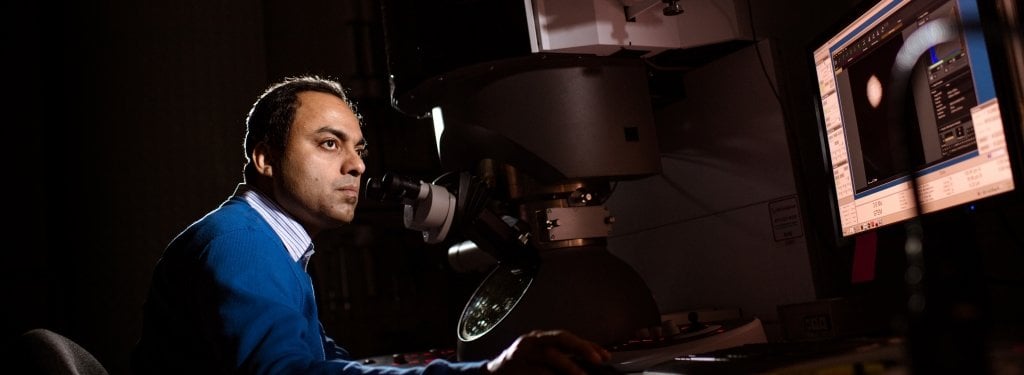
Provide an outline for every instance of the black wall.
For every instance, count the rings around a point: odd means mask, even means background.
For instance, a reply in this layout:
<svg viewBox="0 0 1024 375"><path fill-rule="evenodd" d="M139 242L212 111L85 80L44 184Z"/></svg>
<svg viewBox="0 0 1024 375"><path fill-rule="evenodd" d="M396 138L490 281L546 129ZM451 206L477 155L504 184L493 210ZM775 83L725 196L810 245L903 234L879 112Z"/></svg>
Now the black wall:
<svg viewBox="0 0 1024 375"><path fill-rule="evenodd" d="M336 77L348 86L368 125L365 132L373 147L367 173L396 169L425 176L435 176L438 168L431 127L392 112L388 106L378 3L371 1L172 1L140 2L115 0L46 5L24 2L4 5L7 72L8 154L8 219L13 222L5 252L14 256L4 261L3 345L30 328L45 327L69 337L93 353L114 374L127 373L128 353L140 333L142 304L152 268L167 242L179 231L226 199L242 178L244 118L252 101L268 84L289 75L312 73ZM376 206L362 203L357 223L332 237L314 262L327 263L353 242L350 232L369 225L395 240L371 248L382 251L373 276L381 280L371 294L355 286L350 307L331 316L326 327L356 355L374 355L386 350L409 350L446 345L455 338L452 306L459 308L467 292L445 268L437 249L426 249L421 242L397 239L420 234L401 228L400 208ZM362 264L351 263L350 279L367 280ZM324 275L323 288L342 282ZM416 310L426 299L438 307ZM343 330L357 328L359 334L343 335ZM397 335L406 339L403 345L395 345Z"/></svg>

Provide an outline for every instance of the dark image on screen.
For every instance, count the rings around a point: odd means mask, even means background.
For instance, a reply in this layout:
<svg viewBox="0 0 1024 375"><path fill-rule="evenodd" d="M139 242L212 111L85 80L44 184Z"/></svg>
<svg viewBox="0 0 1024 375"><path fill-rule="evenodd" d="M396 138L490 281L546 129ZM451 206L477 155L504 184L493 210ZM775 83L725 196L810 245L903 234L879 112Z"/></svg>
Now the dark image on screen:
<svg viewBox="0 0 1024 375"><path fill-rule="evenodd" d="M919 137L907 137L919 132L916 112L908 87L891 87L893 62L903 42L902 36L896 35L848 66L847 70L864 165L853 167L862 169L865 176L866 186L856 186L858 191L878 185L908 174L912 167L920 165L923 160L921 141Z"/></svg>

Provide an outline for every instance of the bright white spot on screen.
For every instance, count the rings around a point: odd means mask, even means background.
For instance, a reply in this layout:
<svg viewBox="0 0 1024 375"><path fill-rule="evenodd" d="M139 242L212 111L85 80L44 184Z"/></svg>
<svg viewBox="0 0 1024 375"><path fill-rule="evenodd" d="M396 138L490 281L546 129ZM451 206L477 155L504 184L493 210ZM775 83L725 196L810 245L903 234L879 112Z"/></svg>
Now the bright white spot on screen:
<svg viewBox="0 0 1024 375"><path fill-rule="evenodd" d="M867 86L866 91L867 98L870 104L874 108L878 108L882 100L883 94L883 88L881 83L877 76L872 75L867 82Z"/></svg>

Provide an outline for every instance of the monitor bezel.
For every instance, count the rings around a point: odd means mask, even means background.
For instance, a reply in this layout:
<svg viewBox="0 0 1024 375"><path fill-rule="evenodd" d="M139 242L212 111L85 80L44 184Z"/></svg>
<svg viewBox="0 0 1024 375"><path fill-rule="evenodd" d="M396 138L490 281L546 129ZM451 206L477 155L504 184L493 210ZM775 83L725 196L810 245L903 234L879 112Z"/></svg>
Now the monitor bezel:
<svg viewBox="0 0 1024 375"><path fill-rule="evenodd" d="M1024 194L1024 131L1021 124L1022 106L1017 104L1022 102L1024 83L1013 72L1013 64L1022 62L1013 60L1009 48L1023 48L1018 44L1013 44L1007 33L1020 29L1019 25L993 21L1007 18L1016 20L1020 17L1006 17L1005 9L1001 9L991 2L975 0L977 7L996 96L998 100L1014 186L1012 190L923 214L927 216L940 215L947 211L966 208L971 210L988 207L1002 207L1009 201L1018 202ZM823 185L828 188L825 195L828 205L829 232L836 245L847 244L862 233L877 231L880 227L890 227L905 223L908 219L847 235L843 233L837 189L831 163L827 126L823 113L821 93L817 88L817 69L814 53L833 38L876 6L886 0L864 0L854 5L828 27L817 34L803 49L809 70L807 74L813 84L809 89L820 150ZM966 0L953 0L959 3Z"/></svg>

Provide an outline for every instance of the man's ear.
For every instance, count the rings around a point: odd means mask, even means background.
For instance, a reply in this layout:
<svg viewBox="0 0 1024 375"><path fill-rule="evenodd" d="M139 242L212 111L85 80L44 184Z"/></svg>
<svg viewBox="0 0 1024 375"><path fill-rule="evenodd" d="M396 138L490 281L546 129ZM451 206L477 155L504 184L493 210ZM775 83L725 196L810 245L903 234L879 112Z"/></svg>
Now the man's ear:
<svg viewBox="0 0 1024 375"><path fill-rule="evenodd" d="M257 144L253 151L252 159L255 168L258 173L266 177L273 177L273 171L272 167L273 163L273 156L270 147L265 143L262 142Z"/></svg>

